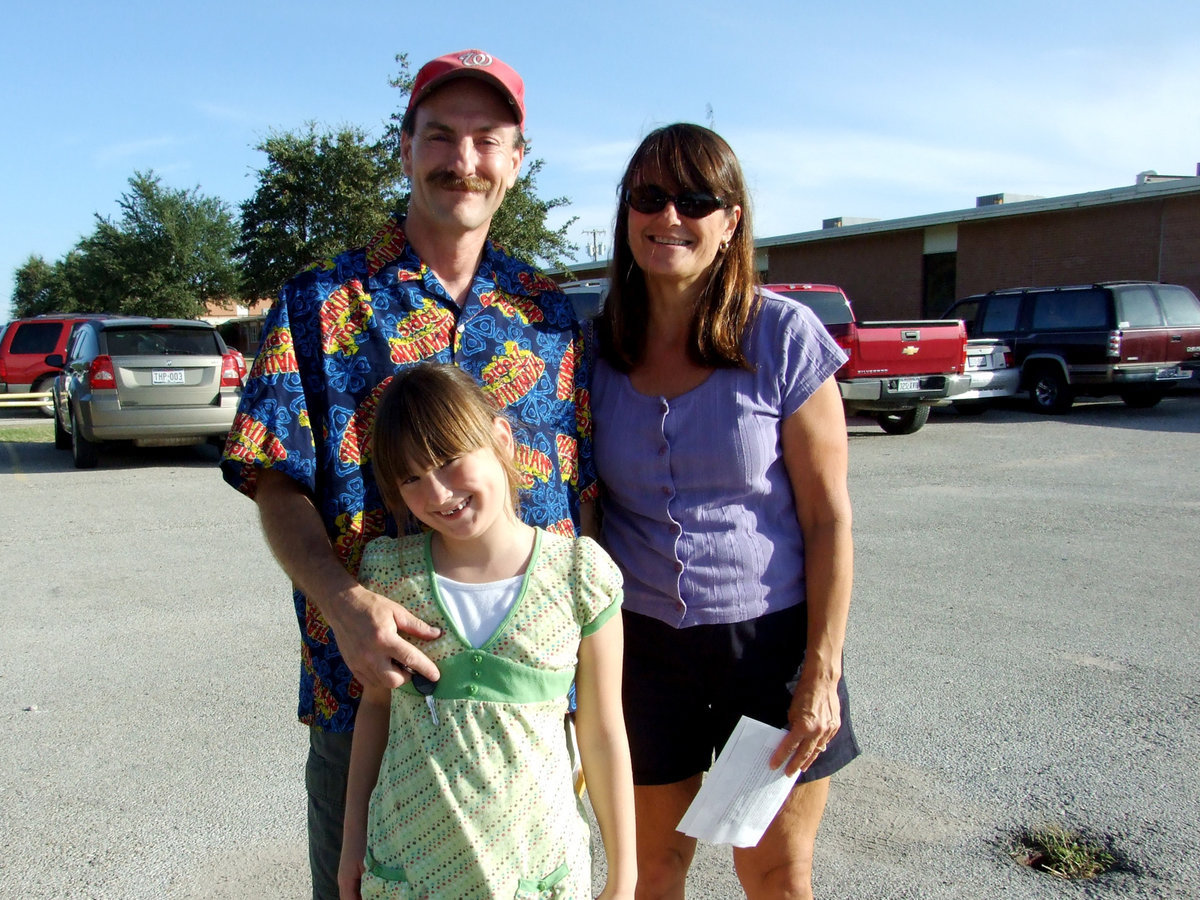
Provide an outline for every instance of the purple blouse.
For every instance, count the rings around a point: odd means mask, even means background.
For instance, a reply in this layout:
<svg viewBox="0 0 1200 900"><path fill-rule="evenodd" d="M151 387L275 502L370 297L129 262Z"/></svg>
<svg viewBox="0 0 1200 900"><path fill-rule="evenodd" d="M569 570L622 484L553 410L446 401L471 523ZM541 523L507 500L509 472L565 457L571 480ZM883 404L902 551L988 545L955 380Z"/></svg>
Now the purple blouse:
<svg viewBox="0 0 1200 900"><path fill-rule="evenodd" d="M654 617L676 628L742 621L797 605L805 600L803 539L781 448L780 427L847 358L807 306L764 292L760 310L747 329L744 351L756 370L717 369L698 387L670 400L638 393L627 377L601 361L595 370L592 397L595 459L602 484L604 542L624 573L625 609Z"/></svg>

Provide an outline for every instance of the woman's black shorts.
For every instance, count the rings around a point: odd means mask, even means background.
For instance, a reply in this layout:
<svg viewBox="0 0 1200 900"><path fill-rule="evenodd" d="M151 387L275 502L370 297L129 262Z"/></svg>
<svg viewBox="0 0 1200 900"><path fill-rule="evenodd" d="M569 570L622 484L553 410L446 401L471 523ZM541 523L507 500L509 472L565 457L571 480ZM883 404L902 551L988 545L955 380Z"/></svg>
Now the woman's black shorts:
<svg viewBox="0 0 1200 900"><path fill-rule="evenodd" d="M744 622L676 629L651 617L623 612L625 644L623 702L633 764L634 784L655 785L679 782L708 769L743 715L786 729L791 694L788 688L803 659L807 630L806 605L801 605ZM827 777L861 753L851 725L848 695L843 677L836 686L841 705L841 727L826 749L800 778L802 783Z"/></svg>

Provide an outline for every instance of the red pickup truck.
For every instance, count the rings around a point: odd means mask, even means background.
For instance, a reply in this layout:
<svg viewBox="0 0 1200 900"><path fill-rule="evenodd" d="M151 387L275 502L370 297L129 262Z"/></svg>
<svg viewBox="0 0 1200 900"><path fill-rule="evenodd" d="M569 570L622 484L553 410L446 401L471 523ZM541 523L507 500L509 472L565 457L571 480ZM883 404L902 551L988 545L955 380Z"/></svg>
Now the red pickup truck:
<svg viewBox="0 0 1200 900"><path fill-rule="evenodd" d="M835 375L847 414L864 413L874 418L888 434L912 434L927 422L930 406L970 389L970 377L966 372L967 333L962 320L856 321L849 299L839 286L824 284L767 284L766 290L803 303L813 310L850 359Z"/></svg>

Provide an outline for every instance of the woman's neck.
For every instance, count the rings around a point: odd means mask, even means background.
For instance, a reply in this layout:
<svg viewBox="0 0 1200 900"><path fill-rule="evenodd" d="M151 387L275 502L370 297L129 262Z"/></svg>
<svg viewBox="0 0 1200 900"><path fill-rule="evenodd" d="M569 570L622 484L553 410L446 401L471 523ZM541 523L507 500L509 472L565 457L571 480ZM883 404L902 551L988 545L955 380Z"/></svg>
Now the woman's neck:
<svg viewBox="0 0 1200 900"><path fill-rule="evenodd" d="M434 570L438 574L459 582L480 584L511 578L524 573L531 559L536 537L536 530L513 516L496 522L484 535L467 540L448 539L436 531L432 538L431 548Z"/></svg>

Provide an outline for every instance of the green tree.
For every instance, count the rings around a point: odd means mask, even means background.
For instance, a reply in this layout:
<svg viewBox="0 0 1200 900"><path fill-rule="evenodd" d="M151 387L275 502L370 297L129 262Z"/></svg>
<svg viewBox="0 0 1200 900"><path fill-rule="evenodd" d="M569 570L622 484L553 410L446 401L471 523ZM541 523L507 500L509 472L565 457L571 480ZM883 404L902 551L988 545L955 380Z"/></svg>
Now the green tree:
<svg viewBox="0 0 1200 900"><path fill-rule="evenodd" d="M103 312L190 318L203 315L206 300L234 297L240 276L231 255L238 235L231 211L222 200L201 195L198 189L180 190L166 188L153 172L136 172L129 180L130 189L117 201L122 214L116 220L96 215L96 229L51 269L42 297L49 306L62 311ZM23 267L31 278L37 270Z"/></svg>
<svg viewBox="0 0 1200 900"><path fill-rule="evenodd" d="M18 318L56 311L55 302L51 286L53 280L54 268L39 255L33 254L14 272L14 289L11 296L11 306L13 318Z"/></svg>
<svg viewBox="0 0 1200 900"><path fill-rule="evenodd" d="M315 124L309 123L306 131L274 133L255 148L267 154L267 165L258 171L258 186L253 196L242 204L241 240L237 250L243 268L242 296L252 299L274 295L288 277L317 261L332 256L348 247L359 246L383 226L389 213L400 205L401 163L381 141L370 141L364 131L353 126L319 134Z"/></svg>

